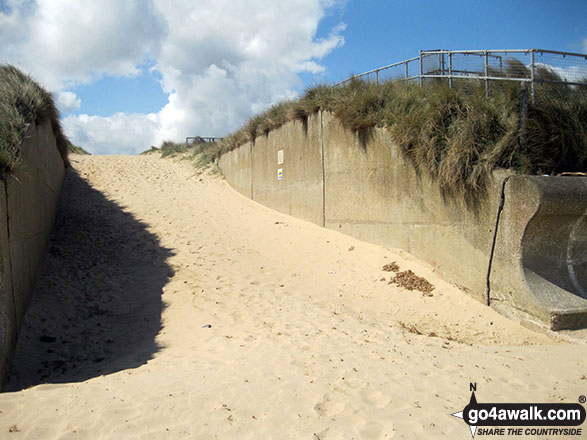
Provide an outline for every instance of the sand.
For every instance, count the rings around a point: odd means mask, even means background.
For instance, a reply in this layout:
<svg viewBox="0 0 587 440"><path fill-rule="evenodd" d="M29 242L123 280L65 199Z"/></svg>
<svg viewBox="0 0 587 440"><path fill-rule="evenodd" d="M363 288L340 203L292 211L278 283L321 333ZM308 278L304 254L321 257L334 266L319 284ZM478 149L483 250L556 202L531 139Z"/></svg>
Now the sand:
<svg viewBox="0 0 587 440"><path fill-rule="evenodd" d="M137 157L113 156L73 156L74 169L67 173L62 203L35 296L23 327L7 392L0 394L0 438L13 439L266 439L380 439L471 438L467 424L450 414L462 410L470 398L469 383L476 383L479 402L574 402L587 391L587 345L532 331L504 318L440 278L432 268L404 252L370 244L270 210L237 194L221 177L199 172L187 163L150 155ZM429 294L388 283L398 273L381 270L394 261L401 272L409 270L435 287Z"/></svg>

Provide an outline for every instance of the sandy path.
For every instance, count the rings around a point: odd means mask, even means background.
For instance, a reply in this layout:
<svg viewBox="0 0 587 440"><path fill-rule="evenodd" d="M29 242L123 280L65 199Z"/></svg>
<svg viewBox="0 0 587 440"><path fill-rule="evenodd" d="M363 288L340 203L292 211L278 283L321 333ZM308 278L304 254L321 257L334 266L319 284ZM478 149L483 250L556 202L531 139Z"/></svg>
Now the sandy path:
<svg viewBox="0 0 587 440"><path fill-rule="evenodd" d="M477 382L477 400L504 402L576 402L579 394L587 394L587 345L559 342L510 322L438 278L430 268L404 253L368 244L270 210L236 194L222 179L199 175L187 164L150 156L132 157L74 157L81 180L72 173L67 179L64 200L41 281L22 333L9 391L0 395L0 439L235 438L326 439L431 438L470 438L467 425L449 415L463 409L469 398L469 382ZM380 269L391 261L424 277L435 286L432 298L388 284L391 274Z"/></svg>

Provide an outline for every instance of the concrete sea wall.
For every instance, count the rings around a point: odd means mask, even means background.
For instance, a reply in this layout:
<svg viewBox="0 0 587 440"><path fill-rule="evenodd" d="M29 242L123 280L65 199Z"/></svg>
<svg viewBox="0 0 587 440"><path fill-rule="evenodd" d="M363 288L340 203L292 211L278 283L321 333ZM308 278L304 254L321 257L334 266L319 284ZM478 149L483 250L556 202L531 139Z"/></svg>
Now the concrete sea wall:
<svg viewBox="0 0 587 440"><path fill-rule="evenodd" d="M457 198L444 197L437 184L424 173L419 173L401 153L386 130L373 129L357 133L344 129L339 121L329 113L320 112L303 121L293 121L221 157L218 164L228 182L243 195L274 209L350 235L365 241L403 249L435 266L444 278L462 287L464 291L503 313L528 323L545 324L554 330L587 327L587 179L578 177L515 176L505 171L495 172L487 190L473 210Z"/></svg>
<svg viewBox="0 0 587 440"><path fill-rule="evenodd" d="M17 170L0 182L0 379L0 383L5 377L14 348L18 331L31 299L37 276L37 272L45 254L47 241L52 228L64 174L64 161L59 153L50 120L38 125L31 126L23 142L21 161Z"/></svg>

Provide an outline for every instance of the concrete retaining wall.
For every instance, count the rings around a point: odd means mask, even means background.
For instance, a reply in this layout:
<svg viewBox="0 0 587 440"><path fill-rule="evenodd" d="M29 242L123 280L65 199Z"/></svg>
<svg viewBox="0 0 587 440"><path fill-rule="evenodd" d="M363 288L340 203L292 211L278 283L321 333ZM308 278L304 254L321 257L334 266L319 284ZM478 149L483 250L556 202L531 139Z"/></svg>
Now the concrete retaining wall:
<svg viewBox="0 0 587 440"><path fill-rule="evenodd" d="M17 334L31 299L39 267L45 255L46 245L52 228L64 174L64 161L58 151L50 120L39 125L31 127L22 145L22 159L19 167L14 174L6 177L4 182L0 181L0 377L0 381L4 379L15 344Z"/></svg>
<svg viewBox="0 0 587 440"><path fill-rule="evenodd" d="M338 120L329 113L317 113L304 122L294 121L222 157L218 163L228 182L243 194L269 207L370 242L403 249L435 266L445 279L461 286L480 301L488 302L501 312L525 321L539 320L554 329L587 327L587 178L514 176L504 171L494 173L487 194L481 198L476 209L467 208L461 201L444 198L437 185L424 173L418 174L410 162L406 160L386 130L373 129L357 134L343 128Z"/></svg>
<svg viewBox="0 0 587 440"><path fill-rule="evenodd" d="M225 154L221 158L219 162L220 169L230 169L231 171L230 175L225 176L230 185L239 192L247 197L252 198L252 184L251 161L251 143L247 143L239 148Z"/></svg>
<svg viewBox="0 0 587 440"><path fill-rule="evenodd" d="M292 215L323 226L323 199L322 166L320 115L313 115L305 121L293 121L257 139L251 147L252 155L252 173L253 177L252 192L252 198L258 202L284 213Z"/></svg>

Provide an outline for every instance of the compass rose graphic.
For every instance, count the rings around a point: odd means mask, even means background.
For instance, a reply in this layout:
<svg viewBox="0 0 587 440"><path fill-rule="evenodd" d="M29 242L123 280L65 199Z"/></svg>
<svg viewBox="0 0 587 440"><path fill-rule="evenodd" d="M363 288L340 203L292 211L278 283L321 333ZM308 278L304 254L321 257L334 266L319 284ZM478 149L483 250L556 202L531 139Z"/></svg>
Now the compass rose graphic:
<svg viewBox="0 0 587 440"><path fill-rule="evenodd" d="M463 414L467 408L467 407L476 405L477 403L474 391L473 391L468 405L461 411L459 412L453 413L452 416L460 418L466 421ZM476 429L477 431L477 426L471 425L469 425L472 437L473 438L475 437Z"/></svg>

